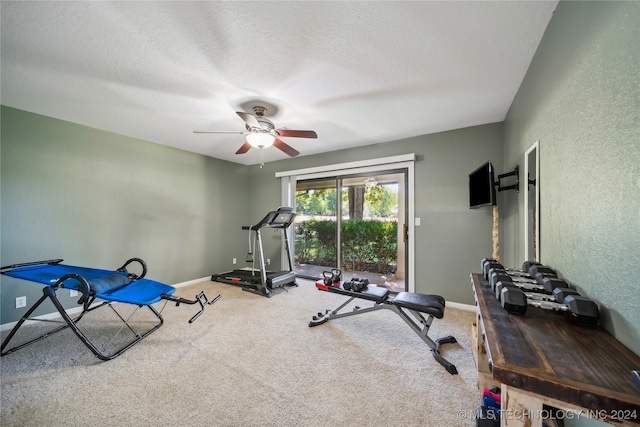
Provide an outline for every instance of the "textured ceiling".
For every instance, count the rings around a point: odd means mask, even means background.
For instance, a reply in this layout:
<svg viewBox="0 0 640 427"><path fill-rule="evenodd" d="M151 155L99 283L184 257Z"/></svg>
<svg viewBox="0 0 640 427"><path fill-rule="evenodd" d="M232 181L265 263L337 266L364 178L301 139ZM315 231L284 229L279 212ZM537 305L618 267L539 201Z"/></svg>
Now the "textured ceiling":
<svg viewBox="0 0 640 427"><path fill-rule="evenodd" d="M259 164L259 149L240 155L233 154L245 142L242 134L194 134L193 130L244 131L244 123L235 113L260 102L270 107L267 116L280 128L316 130L319 139L282 138L304 155L389 141L504 120L558 1L527 1L367 2L301 1L227 2L1 2L1 104L242 164ZM274 147L264 150L265 162L288 157Z"/></svg>

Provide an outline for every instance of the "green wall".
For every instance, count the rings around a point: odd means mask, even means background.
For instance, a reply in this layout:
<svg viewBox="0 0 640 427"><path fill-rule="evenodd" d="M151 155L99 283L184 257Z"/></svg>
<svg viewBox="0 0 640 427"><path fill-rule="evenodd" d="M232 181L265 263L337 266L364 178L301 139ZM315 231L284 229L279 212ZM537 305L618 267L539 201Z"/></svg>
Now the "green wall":
<svg viewBox="0 0 640 427"><path fill-rule="evenodd" d="M640 353L640 311L638 307L640 292L640 2L562 2L556 10L504 123L504 166L514 166L534 141L540 140L541 242L541 261L556 268L563 276L601 304L604 326L636 353ZM513 266L521 262L519 248L509 247L512 239L506 237L504 255ZM522 215L505 218L508 230Z"/></svg>
<svg viewBox="0 0 640 427"><path fill-rule="evenodd" d="M411 153L415 153L415 213L423 222L416 230L416 291L441 294L450 301L473 304L468 274L479 269L480 259L491 254L491 209L468 210L467 174L489 158L501 174L522 163L524 152L536 139L541 143L541 260L558 269L560 273L602 304L604 326L636 353L640 353L638 298L640 283L640 127L640 2L560 2L504 123L497 123L352 149L268 163L264 168L243 166L8 108L2 106L1 264L61 257L74 264L108 268L118 267L127 257L140 256L149 262L150 277L172 284L231 269L231 258L245 259L247 238L240 226L256 223L267 211L280 205L280 182L275 172ZM499 194L501 225L501 256L506 265L518 267L524 259L521 241L522 194L510 191ZM22 313L13 308L15 296L28 295L29 303L40 294L40 288L2 277L1 298L2 324L13 321ZM267 255L277 264L279 236L266 233Z"/></svg>
<svg viewBox="0 0 640 427"><path fill-rule="evenodd" d="M3 106L1 112L1 265L62 257L69 264L109 269L119 268L129 257L139 257L147 261L150 278L172 284L208 276L231 267L231 253L246 253L245 241L236 233L248 221L247 168L236 164L21 111ZM1 324L17 320L26 309L15 310L15 297L27 295L27 307L42 295L41 286L2 276L1 299ZM35 314L53 312L51 305ZM73 302L63 295L67 307Z"/></svg>
<svg viewBox="0 0 640 427"><path fill-rule="evenodd" d="M491 208L469 209L468 188L468 174L487 160L491 160L497 164L502 164L502 123L496 123L385 143L268 163L262 168L253 165L250 170L250 206L254 213L278 205L281 199L280 179L275 178L275 172L292 170L413 153L416 153L415 172L415 216L421 218L421 226L415 228L416 279L415 288L418 293L438 293L451 301L468 304L474 304L469 277L470 273L478 271L481 259L492 255L492 212ZM269 253L273 261L278 252L277 245L272 245Z"/></svg>

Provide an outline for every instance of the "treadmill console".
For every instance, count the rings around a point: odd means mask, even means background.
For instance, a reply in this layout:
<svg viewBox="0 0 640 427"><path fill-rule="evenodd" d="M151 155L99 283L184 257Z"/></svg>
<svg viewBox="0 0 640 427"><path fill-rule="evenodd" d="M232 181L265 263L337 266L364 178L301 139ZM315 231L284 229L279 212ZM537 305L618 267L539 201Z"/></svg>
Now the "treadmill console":
<svg viewBox="0 0 640 427"><path fill-rule="evenodd" d="M275 211L269 212L259 223L252 227L254 230L262 227L281 228L285 229L289 227L293 222L297 214L289 207L280 207Z"/></svg>

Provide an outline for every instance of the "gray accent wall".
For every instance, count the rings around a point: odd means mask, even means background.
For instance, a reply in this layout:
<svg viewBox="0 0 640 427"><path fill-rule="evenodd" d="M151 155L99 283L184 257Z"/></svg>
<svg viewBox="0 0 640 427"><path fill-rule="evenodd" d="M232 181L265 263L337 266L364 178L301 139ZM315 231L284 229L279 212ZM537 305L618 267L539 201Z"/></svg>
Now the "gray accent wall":
<svg viewBox="0 0 640 427"><path fill-rule="evenodd" d="M141 257L148 265L150 278L172 284L204 277L231 268L232 254L246 254L246 246L237 234L248 218L247 167L34 114L2 106L1 138L1 265L62 257L68 264L116 270L130 257ZM42 295L41 285L1 276L1 324L16 321L27 309L15 309L15 297L27 296L27 308ZM67 307L76 306L65 291L60 291L61 297ZM49 305L35 314L53 313L53 306Z"/></svg>
<svg viewBox="0 0 640 427"><path fill-rule="evenodd" d="M603 325L636 353L640 352L640 161L640 2L582 2L562 1L557 8L504 123L504 166L511 167L521 161L525 150L536 140L540 141L541 243L542 262L556 268L564 277L601 304ZM505 221L504 258L509 265L518 266L522 261L522 248L510 232L522 217L512 205Z"/></svg>
<svg viewBox="0 0 640 427"><path fill-rule="evenodd" d="M280 179L275 178L275 172L287 171L412 153L416 153L415 172L415 216L421 218L421 226L415 227L416 274L415 292L440 294L448 300L468 304L474 304L469 277L470 273L478 271L481 259L492 255L492 208L469 209L468 174L488 160L502 165L502 123L495 123L385 143L268 163L262 168L253 165L250 170L250 196L251 215L259 216L258 212L278 204L281 199ZM272 259L279 255L279 239L264 239L273 245L266 249ZM298 144L312 144L320 142L305 141Z"/></svg>

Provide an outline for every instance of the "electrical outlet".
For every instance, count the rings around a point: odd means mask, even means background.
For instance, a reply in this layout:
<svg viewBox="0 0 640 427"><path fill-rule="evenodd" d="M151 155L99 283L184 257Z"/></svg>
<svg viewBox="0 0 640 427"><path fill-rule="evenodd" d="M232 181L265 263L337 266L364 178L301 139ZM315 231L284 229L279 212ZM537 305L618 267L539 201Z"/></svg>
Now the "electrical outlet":
<svg viewBox="0 0 640 427"><path fill-rule="evenodd" d="M78 291L76 290L69 290L69 295L70 297L74 297L78 296Z"/></svg>
<svg viewBox="0 0 640 427"><path fill-rule="evenodd" d="M17 308L21 308L26 307L26 296L21 296L23 297L17 297L15 301L15 307Z"/></svg>
<svg viewBox="0 0 640 427"><path fill-rule="evenodd" d="M267 265L270 265L270 260L268 257L267 259L266 262L267 260Z"/></svg>
<svg viewBox="0 0 640 427"><path fill-rule="evenodd" d="M233 264L235 265L237 262L237 258L233 258L232 261Z"/></svg>

